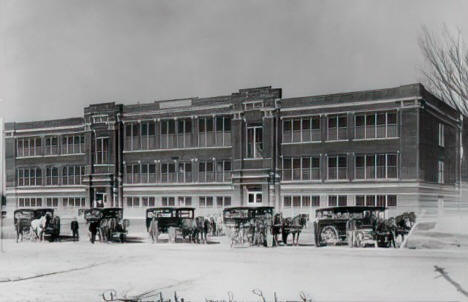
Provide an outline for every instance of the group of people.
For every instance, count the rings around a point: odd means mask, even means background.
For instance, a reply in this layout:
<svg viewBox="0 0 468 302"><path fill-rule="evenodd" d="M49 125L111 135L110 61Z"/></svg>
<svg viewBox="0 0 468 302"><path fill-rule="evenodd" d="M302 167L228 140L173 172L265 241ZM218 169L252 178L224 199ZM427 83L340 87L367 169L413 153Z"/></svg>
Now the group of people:
<svg viewBox="0 0 468 302"><path fill-rule="evenodd" d="M207 235L214 236L219 236L223 234L223 223L222 216L215 215L211 215L207 217L199 216L189 220L184 220L179 228L184 238L188 237L192 243L207 243ZM161 231L167 231L169 237L169 241L174 242L176 235L176 228L170 227L166 230L161 230L165 228L161 227L158 220L159 216L158 214L152 217L148 229L149 235L153 243L157 243Z"/></svg>

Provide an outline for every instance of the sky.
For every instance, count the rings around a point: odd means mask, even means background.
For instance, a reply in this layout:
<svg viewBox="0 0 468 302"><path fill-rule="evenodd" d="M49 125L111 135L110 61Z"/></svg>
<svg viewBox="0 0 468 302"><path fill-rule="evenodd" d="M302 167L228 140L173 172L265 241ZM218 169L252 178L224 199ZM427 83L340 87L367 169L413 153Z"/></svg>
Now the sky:
<svg viewBox="0 0 468 302"><path fill-rule="evenodd" d="M113 101L126 104L150 102L163 99L228 95L242 88L269 86L283 89L283 97L292 97L391 87L422 81L420 70L425 64L417 43L423 24L437 32L445 24L450 28L460 28L468 41L468 1L430 0L396 1L330 1L250 1L200 0L194 1L158 0L0 0L0 115L7 121L28 121L82 116L84 107L96 103Z"/></svg>

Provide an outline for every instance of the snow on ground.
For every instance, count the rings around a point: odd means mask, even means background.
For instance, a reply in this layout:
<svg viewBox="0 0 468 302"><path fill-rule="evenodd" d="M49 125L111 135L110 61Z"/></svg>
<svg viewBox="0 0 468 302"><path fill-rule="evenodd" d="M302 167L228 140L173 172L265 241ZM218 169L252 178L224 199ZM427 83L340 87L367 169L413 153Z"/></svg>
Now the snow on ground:
<svg viewBox="0 0 468 302"><path fill-rule="evenodd" d="M464 249L468 251L468 215L466 212L464 215L454 214L449 214L425 217L425 216L420 217L407 243L407 248L428 249Z"/></svg>
<svg viewBox="0 0 468 302"><path fill-rule="evenodd" d="M229 290L234 293L235 301L260 301L251 291L259 288L271 302L275 291L280 299L298 300L299 292L303 291L316 301L458 301L467 299L443 278L435 278L434 264L445 268L448 274L464 288L468 288L468 256L465 250L360 249L350 249L346 247L317 248L312 246L265 248L230 248L224 238L219 244L197 245L182 243L171 244L167 243L153 244L146 241L135 243L98 243L93 245L83 239L79 242L68 242L50 243L25 242L17 244L12 240L4 240L4 252L0 260L0 301L102 301L100 295L107 290L114 289L121 297L137 295L150 290L162 291L166 296L176 293L190 301L203 301L207 298L227 300ZM58 273L20 281L4 282L54 272Z"/></svg>

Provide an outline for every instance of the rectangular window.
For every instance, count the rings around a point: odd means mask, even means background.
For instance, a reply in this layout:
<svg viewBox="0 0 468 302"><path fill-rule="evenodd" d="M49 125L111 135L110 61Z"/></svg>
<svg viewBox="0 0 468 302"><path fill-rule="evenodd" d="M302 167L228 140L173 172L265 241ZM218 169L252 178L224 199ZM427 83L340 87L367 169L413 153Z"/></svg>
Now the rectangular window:
<svg viewBox="0 0 468 302"><path fill-rule="evenodd" d="M306 208L311 206L311 201L310 196L309 196L305 195L307 196L302 196L302 205L303 209L305 206Z"/></svg>
<svg viewBox="0 0 468 302"><path fill-rule="evenodd" d="M440 147L444 147L445 145L445 125L441 123L439 123L438 126L439 126L438 129L439 130L438 135L438 144Z"/></svg>
<svg viewBox="0 0 468 302"><path fill-rule="evenodd" d="M301 196L293 196L293 207L301 207Z"/></svg>
<svg viewBox="0 0 468 302"><path fill-rule="evenodd" d="M443 184L445 183L444 170L444 162L440 160L438 162L438 182L439 184Z"/></svg>
<svg viewBox="0 0 468 302"><path fill-rule="evenodd" d="M356 115L355 118L355 139L364 139L365 137L365 115Z"/></svg>
<svg viewBox="0 0 468 302"><path fill-rule="evenodd" d="M355 179L364 179L365 177L365 156L363 155L356 155L355 158Z"/></svg>
<svg viewBox="0 0 468 302"><path fill-rule="evenodd" d="M312 198L312 207L320 207L320 196L316 195L318 196L314 196L310 197Z"/></svg>
<svg viewBox="0 0 468 302"><path fill-rule="evenodd" d="M397 155L395 154L387 154L387 178L396 178L398 177L397 160Z"/></svg>
<svg viewBox="0 0 468 302"><path fill-rule="evenodd" d="M206 198L204 196L200 196L199 199L199 207L206 207Z"/></svg>
<svg viewBox="0 0 468 302"><path fill-rule="evenodd" d="M387 207L396 207L397 205L397 196L395 195L387 195Z"/></svg>
<svg viewBox="0 0 468 302"><path fill-rule="evenodd" d="M109 149L108 151L109 145L109 138L97 138L95 142L95 158L96 164L104 164L108 163L108 157Z"/></svg>
<svg viewBox="0 0 468 302"><path fill-rule="evenodd" d="M288 143L292 142L292 120L283 120L283 131L282 140L284 143Z"/></svg>
<svg viewBox="0 0 468 302"><path fill-rule="evenodd" d="M333 207L337 206L338 202L338 197L335 195L330 195L332 196L328 196L328 205L329 207Z"/></svg>
<svg viewBox="0 0 468 302"><path fill-rule="evenodd" d="M397 137L398 135L397 115L395 112L394 112L388 112L387 115L387 137Z"/></svg>
<svg viewBox="0 0 468 302"><path fill-rule="evenodd" d="M373 195L367 195L366 198L366 206L375 206L375 196Z"/></svg>
<svg viewBox="0 0 468 302"><path fill-rule="evenodd" d="M377 195L377 206L380 207L385 207L386 205L386 196L384 195Z"/></svg>
<svg viewBox="0 0 468 302"><path fill-rule="evenodd" d="M340 195L338 198L338 205L341 206L347 206L347 196L345 195Z"/></svg>
<svg viewBox="0 0 468 302"><path fill-rule="evenodd" d="M398 133L397 124L397 116L396 112L376 112L378 113L356 114L355 117L355 139L362 139L387 138L397 137L397 131Z"/></svg>
<svg viewBox="0 0 468 302"><path fill-rule="evenodd" d="M343 115L332 115L328 117L328 139L329 141L338 140L343 140L347 139L347 117L344 113Z"/></svg>
<svg viewBox="0 0 468 302"><path fill-rule="evenodd" d="M45 140L45 147L44 154L47 155L54 155L58 154L58 138L55 136L51 137L46 137Z"/></svg>
<svg viewBox="0 0 468 302"><path fill-rule="evenodd" d="M359 155L355 155L355 179L390 179L398 177L397 154L393 154L375 154Z"/></svg>
<svg viewBox="0 0 468 302"><path fill-rule="evenodd" d="M363 195L356 195L355 200L355 205L358 206L365 206L365 196Z"/></svg>
<svg viewBox="0 0 468 302"><path fill-rule="evenodd" d="M285 208L290 207L291 207L292 202L291 201L291 196L284 196L283 201L283 205Z"/></svg>
<svg viewBox="0 0 468 302"><path fill-rule="evenodd" d="M263 156L263 127L261 126L255 126L251 127L247 127L247 158L262 158Z"/></svg>
<svg viewBox="0 0 468 302"><path fill-rule="evenodd" d="M338 180L347 179L347 159L345 155L341 155L339 156L332 156L328 157L328 179L331 180Z"/></svg>

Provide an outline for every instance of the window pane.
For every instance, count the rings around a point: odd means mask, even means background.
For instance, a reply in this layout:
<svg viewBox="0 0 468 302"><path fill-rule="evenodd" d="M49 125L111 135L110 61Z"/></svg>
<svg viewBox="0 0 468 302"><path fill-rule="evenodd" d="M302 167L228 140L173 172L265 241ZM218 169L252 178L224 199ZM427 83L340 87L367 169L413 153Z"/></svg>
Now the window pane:
<svg viewBox="0 0 468 302"><path fill-rule="evenodd" d="M216 117L216 131L223 131L223 117Z"/></svg>
<svg viewBox="0 0 468 302"><path fill-rule="evenodd" d="M225 117L224 120L224 131L231 131L231 118L229 117Z"/></svg>
<svg viewBox="0 0 468 302"><path fill-rule="evenodd" d="M338 120L338 126L341 127L347 127L347 118L344 114L343 116L340 116Z"/></svg>
<svg viewBox="0 0 468 302"><path fill-rule="evenodd" d="M299 131L300 129L300 124L301 120L297 120L297 119L293 121L293 131Z"/></svg>
<svg viewBox="0 0 468 302"><path fill-rule="evenodd" d="M365 204L365 196L361 195L357 195L359 196L356 196L356 206L364 206Z"/></svg>
<svg viewBox="0 0 468 302"><path fill-rule="evenodd" d="M170 134L174 134L175 132L175 121L173 120L169 120L168 123L168 133Z"/></svg>
<svg viewBox="0 0 468 302"><path fill-rule="evenodd" d="M206 127L208 132L211 131L213 131L213 118L210 117L206 119L207 123Z"/></svg>
<svg viewBox="0 0 468 302"><path fill-rule="evenodd" d="M151 135L155 135L155 126L154 122L149 122L148 125L148 134Z"/></svg>
<svg viewBox="0 0 468 302"><path fill-rule="evenodd" d="M187 133L191 133L192 129L192 123L191 119L186 119L185 122L185 128L184 132Z"/></svg>
<svg viewBox="0 0 468 302"><path fill-rule="evenodd" d="M356 117L355 122L357 127L364 126L365 117L363 115L359 115L357 116Z"/></svg>
<svg viewBox="0 0 468 302"><path fill-rule="evenodd" d="M337 118L335 117L329 117L328 122L328 127L331 128L336 128L337 126Z"/></svg>
<svg viewBox="0 0 468 302"><path fill-rule="evenodd" d="M390 124L396 124L396 113L387 113L387 123Z"/></svg>
<svg viewBox="0 0 468 302"><path fill-rule="evenodd" d="M366 196L366 206L375 206L375 196L373 195L370 195Z"/></svg>
<svg viewBox="0 0 468 302"><path fill-rule="evenodd" d="M205 120L206 119L203 118L199 119L199 132L205 132Z"/></svg>

